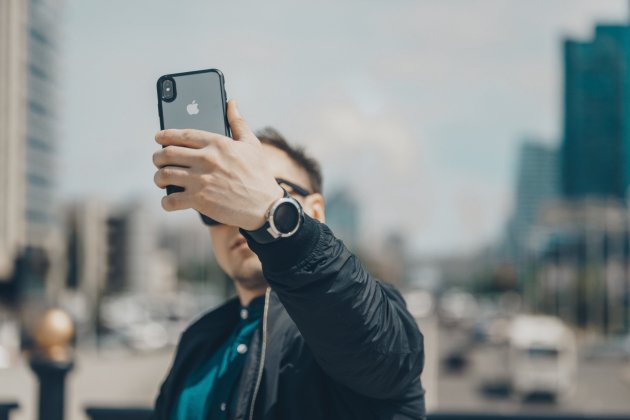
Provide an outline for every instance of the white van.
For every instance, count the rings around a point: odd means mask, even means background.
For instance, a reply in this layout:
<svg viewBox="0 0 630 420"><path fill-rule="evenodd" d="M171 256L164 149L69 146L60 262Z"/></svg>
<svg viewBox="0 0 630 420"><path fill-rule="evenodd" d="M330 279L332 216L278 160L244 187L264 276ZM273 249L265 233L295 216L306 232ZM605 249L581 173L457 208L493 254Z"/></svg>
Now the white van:
<svg viewBox="0 0 630 420"><path fill-rule="evenodd" d="M544 395L554 399L561 399L575 390L577 363L576 341L574 332L558 318L550 316L534 315L520 315L514 318L509 329L509 369L512 388L515 395L525 399L531 397Z"/></svg>

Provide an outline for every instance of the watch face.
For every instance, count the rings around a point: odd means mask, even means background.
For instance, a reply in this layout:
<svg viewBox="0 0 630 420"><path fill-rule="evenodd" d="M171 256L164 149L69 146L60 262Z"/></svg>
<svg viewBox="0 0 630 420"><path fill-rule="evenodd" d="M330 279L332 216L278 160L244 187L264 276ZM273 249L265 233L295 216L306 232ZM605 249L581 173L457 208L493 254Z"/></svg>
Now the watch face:
<svg viewBox="0 0 630 420"><path fill-rule="evenodd" d="M284 234L289 233L295 229L299 222L299 211L297 207L293 204L289 202L282 203L276 208L273 219L275 227L280 233Z"/></svg>

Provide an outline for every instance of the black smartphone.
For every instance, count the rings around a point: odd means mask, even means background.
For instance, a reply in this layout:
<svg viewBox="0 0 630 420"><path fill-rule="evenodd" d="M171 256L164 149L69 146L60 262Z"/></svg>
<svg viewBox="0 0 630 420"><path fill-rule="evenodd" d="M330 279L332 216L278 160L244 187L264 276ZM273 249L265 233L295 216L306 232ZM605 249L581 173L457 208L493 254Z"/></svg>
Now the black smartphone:
<svg viewBox="0 0 630 420"><path fill-rule="evenodd" d="M231 134L227 118L227 97L225 89L224 77L221 71L217 69L202 70L171 74L161 76L157 82L157 91L160 126L162 130L172 128L180 129L191 128L222 134L231 137ZM167 194L183 191L183 187L172 185L166 187ZM216 222L204 215L200 214L204 222L209 225Z"/></svg>

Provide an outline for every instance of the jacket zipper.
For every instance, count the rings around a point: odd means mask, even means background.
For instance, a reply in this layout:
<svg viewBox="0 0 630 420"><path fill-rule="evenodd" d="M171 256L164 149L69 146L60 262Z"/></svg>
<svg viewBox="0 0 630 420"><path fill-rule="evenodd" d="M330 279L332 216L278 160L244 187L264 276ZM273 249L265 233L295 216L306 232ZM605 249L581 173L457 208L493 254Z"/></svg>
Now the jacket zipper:
<svg viewBox="0 0 630 420"><path fill-rule="evenodd" d="M253 420L255 404L255 402L262 378L263 371L266 353L267 335L267 326L268 310L270 294L271 288L267 288L265 296L265 302L263 314L262 337L262 341L261 358L256 382L250 407L250 411L249 420Z"/></svg>

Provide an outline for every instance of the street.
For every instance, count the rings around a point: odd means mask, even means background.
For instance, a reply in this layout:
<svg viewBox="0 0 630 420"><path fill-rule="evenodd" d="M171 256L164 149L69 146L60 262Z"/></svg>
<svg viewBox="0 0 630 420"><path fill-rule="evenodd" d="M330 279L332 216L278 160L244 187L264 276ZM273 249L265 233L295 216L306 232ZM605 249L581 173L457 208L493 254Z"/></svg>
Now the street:
<svg viewBox="0 0 630 420"><path fill-rule="evenodd" d="M611 360L585 362L580 358L577 385L574 393L566 399L556 403L550 402L525 403L509 396L490 395L482 393L482 385L486 382L499 379L504 375L501 352L490 345L471 346L468 365L461 373L450 373L441 368L437 377L437 390L429 378L436 369L435 365L425 367L426 377L427 398L431 411L448 412L475 412L512 413L516 412L545 413L630 414L630 365ZM68 377L66 395L66 413L69 420L85 419L84 408L88 406L127 406L150 407L171 362L172 349L153 353L133 353L121 350L109 350L100 354L84 350L77 356L76 367ZM0 401L17 401L21 408L13 413L11 420L29 420L36 417L37 384L27 364L23 361L18 365L8 369L0 370ZM462 333L453 329L440 329L438 345L439 359L427 354L428 363L441 359L449 350L459 346L464 338ZM435 347L427 342L427 349L430 353ZM427 329L427 341L431 341L432 333Z"/></svg>
<svg viewBox="0 0 630 420"><path fill-rule="evenodd" d="M583 355L578 358L577 383L574 392L565 399L555 402L549 401L525 402L500 392L483 392L482 388L484 384L495 384L505 378L505 354L494 346L486 344L472 347L469 353L467 368L461 373L448 373L442 368L438 377L438 411L513 413L517 412L542 413L625 414L630 414L630 364L615 360L584 360ZM449 350L461 345L465 340L461 331L450 329L441 329L439 346L441 359Z"/></svg>

